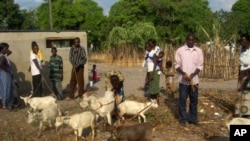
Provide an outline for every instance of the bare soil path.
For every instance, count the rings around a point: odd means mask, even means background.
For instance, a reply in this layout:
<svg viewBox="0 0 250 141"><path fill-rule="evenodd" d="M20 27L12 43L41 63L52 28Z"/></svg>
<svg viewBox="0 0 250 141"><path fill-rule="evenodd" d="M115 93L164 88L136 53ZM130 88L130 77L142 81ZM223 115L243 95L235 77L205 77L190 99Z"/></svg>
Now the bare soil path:
<svg viewBox="0 0 250 141"><path fill-rule="evenodd" d="M153 141L229 141L228 132L224 124L224 118L232 108L233 104L234 95L236 91L236 80L230 80L226 81L201 79L200 88L199 105L198 107L200 126L187 125L185 128L178 125L178 94L175 95L175 98L170 98L164 95L165 83L165 79L162 74L160 84L162 89L161 102L161 106L157 109L150 109L146 114L148 121L154 121L158 120L162 122L156 129ZM26 122L27 118L27 113L26 108L20 108L10 112L5 110L0 109L0 140L5 141L45 141L43 140L52 141L70 141L74 140L73 131L67 126L62 128L60 132L56 133L54 128L49 128L42 132L42 136L38 138L38 129L39 127L38 123L29 124ZM97 71L100 78L98 82L95 83L93 87L96 91L96 96L102 96L105 90L104 73L113 69L119 70L125 77L124 86L125 94L127 99L134 99L140 101L147 101L144 97L144 93L142 89L144 82L146 72L145 68L137 67L129 67L131 68L110 66L102 63L96 63L97 67ZM69 115L83 111L79 104L80 99L73 101L59 101L65 111L67 111ZM98 129L95 141L103 141L108 139L109 134L99 130ZM91 69L93 63L89 62L89 68ZM64 78L66 82L70 78ZM90 69L89 71L89 76L91 77ZM219 112L219 116L214 114ZM137 122L136 118L133 122Z"/></svg>

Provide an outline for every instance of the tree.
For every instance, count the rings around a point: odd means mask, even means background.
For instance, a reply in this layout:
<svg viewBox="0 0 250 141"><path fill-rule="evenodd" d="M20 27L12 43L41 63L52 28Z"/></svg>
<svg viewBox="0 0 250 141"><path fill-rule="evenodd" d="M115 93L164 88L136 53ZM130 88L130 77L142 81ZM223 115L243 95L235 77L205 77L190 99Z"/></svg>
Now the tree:
<svg viewBox="0 0 250 141"><path fill-rule="evenodd" d="M249 9L250 5L250 1L248 0L238 0L232 7L233 17L236 22L237 20L237 24L236 26L238 30L239 33L248 32L250 32L250 7Z"/></svg>
<svg viewBox="0 0 250 141"><path fill-rule="evenodd" d="M99 35L100 28L102 23L105 18L103 14L103 9L97 5L97 3L92 0L53 0L52 3L53 28L55 30L84 30L88 32L89 32L88 37L88 44L92 43L97 44L100 42ZM37 8L38 14L38 19L39 27L42 29L50 29L48 3L46 2L41 5Z"/></svg>
<svg viewBox="0 0 250 141"><path fill-rule="evenodd" d="M177 0L179 1L173 0L151 0L145 1L121 0L114 4L111 8L108 18L111 26L120 26L124 27L133 25L137 23L138 21L143 22L149 22L153 23L159 36L160 42L165 42L165 38L172 39L180 39L176 42L183 43L187 32L198 32L199 28L203 27L207 29L211 29L211 24L213 21L213 14L208 5L208 0ZM203 34L199 35L201 41L207 40Z"/></svg>
<svg viewBox="0 0 250 141"><path fill-rule="evenodd" d="M22 23L22 22L24 18L20 11L19 6L18 4L14 4L14 0L0 0L0 29L13 29L11 30L17 29L21 29Z"/></svg>
<svg viewBox="0 0 250 141"><path fill-rule="evenodd" d="M38 29L37 19L35 18L37 18L36 13L36 9L32 9L26 10L28 9L25 9L21 10L21 12L22 16L23 14L24 19L22 23L21 29L28 30L33 30Z"/></svg>
<svg viewBox="0 0 250 141"><path fill-rule="evenodd" d="M228 41L226 40L231 40L233 35L234 36L237 32L237 27L238 21L236 21L234 17L233 12L230 12L221 10L219 11L218 11L214 13L215 17L215 19L218 19L221 26L220 37L225 40Z"/></svg>

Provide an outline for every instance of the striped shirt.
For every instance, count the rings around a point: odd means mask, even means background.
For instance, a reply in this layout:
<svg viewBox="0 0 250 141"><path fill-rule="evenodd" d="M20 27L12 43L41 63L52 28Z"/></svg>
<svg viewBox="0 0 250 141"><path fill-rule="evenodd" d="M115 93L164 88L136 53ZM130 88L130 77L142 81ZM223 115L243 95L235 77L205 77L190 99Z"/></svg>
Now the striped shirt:
<svg viewBox="0 0 250 141"><path fill-rule="evenodd" d="M57 81L57 82L62 80L63 72L63 61L61 56L57 55L56 56L52 56L50 57L49 66L50 70L50 74L49 76L51 81Z"/></svg>
<svg viewBox="0 0 250 141"><path fill-rule="evenodd" d="M69 61L70 59L71 64L75 64L79 66L84 66L86 64L87 60L87 58L86 53L84 48L80 46L81 47L73 47L75 46L71 47L69 57Z"/></svg>

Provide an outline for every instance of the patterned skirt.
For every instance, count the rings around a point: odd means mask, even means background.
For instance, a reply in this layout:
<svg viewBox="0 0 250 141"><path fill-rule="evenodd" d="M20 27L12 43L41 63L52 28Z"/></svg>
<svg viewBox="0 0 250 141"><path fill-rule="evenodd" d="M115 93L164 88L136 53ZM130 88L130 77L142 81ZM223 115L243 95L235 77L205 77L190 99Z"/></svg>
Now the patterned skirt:
<svg viewBox="0 0 250 141"><path fill-rule="evenodd" d="M149 81L150 79L149 83L149 91L150 95L153 95L161 93L160 92L160 84L159 86L160 82L160 75L158 75L157 71L153 72L148 72L148 75ZM154 79L152 80L150 80L151 76L152 78L152 75L154 75Z"/></svg>
<svg viewBox="0 0 250 141"><path fill-rule="evenodd" d="M244 115L250 115L250 92L249 90L246 90L242 91L238 93L237 94L235 101L235 114Z"/></svg>

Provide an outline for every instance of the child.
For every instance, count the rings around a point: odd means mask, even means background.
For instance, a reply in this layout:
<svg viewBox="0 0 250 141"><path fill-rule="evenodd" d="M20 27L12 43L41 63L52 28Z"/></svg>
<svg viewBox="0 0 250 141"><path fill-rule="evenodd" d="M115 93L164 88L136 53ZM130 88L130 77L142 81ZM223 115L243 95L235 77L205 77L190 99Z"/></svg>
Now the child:
<svg viewBox="0 0 250 141"><path fill-rule="evenodd" d="M174 73L172 67L172 63L171 61L167 61L165 67L165 71L163 73L165 74L166 90L168 94L171 94L171 97L174 97L175 90L174 79Z"/></svg>
<svg viewBox="0 0 250 141"><path fill-rule="evenodd" d="M164 52L162 51L160 51L158 57L157 55L157 59L156 70L158 71L158 75L160 75L162 70L163 70L162 65L164 54Z"/></svg>
<svg viewBox="0 0 250 141"><path fill-rule="evenodd" d="M92 79L94 83L97 81L97 74L96 65L94 63L92 70L91 69L92 75L93 73Z"/></svg>
<svg viewBox="0 0 250 141"><path fill-rule="evenodd" d="M114 94L115 92L115 97L116 105L117 105L124 101L125 97L124 96L123 81L120 81L118 76L116 75L111 75L110 77L110 81L113 88Z"/></svg>

